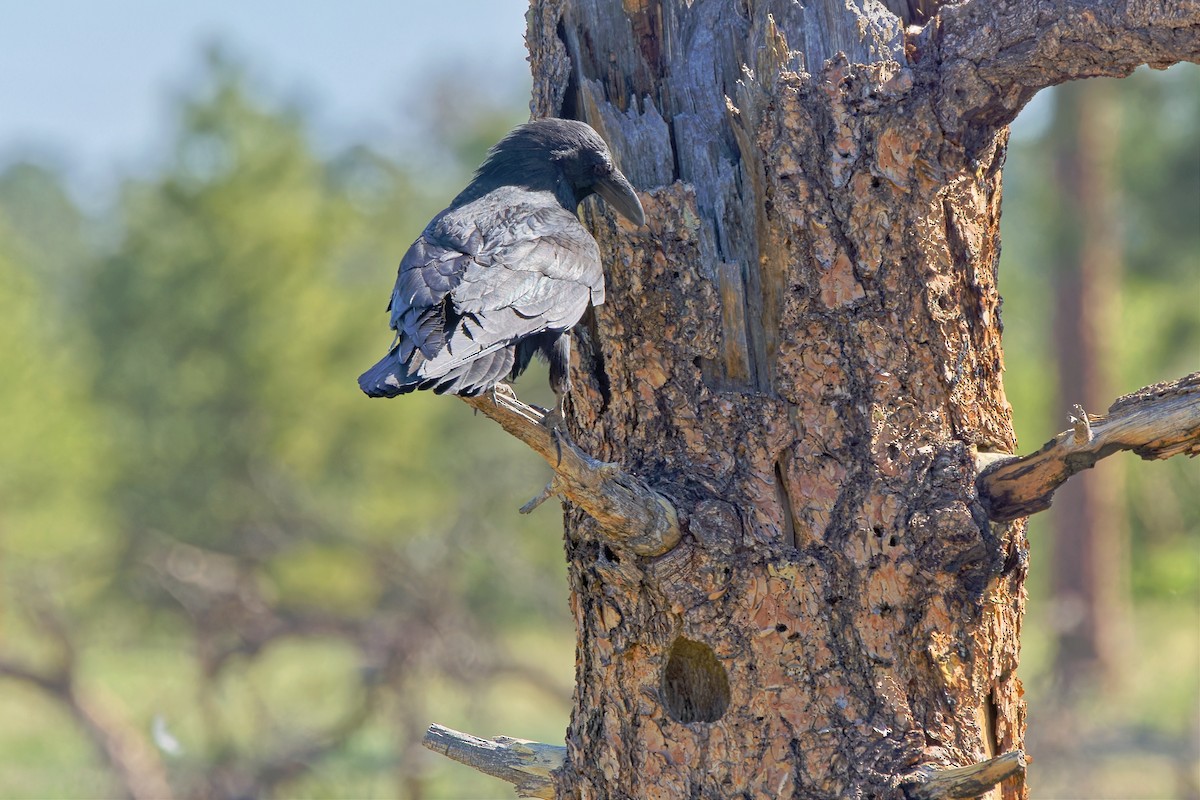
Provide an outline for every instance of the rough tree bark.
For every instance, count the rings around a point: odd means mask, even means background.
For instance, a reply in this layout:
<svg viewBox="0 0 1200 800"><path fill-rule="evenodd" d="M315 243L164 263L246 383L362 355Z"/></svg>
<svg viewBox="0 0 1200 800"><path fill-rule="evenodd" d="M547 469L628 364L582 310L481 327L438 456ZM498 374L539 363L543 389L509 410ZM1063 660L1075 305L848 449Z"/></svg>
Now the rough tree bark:
<svg viewBox="0 0 1200 800"><path fill-rule="evenodd" d="M1027 554L1022 523L991 521L975 487L979 452L1015 452L1009 407L1004 398L996 269L1001 175L1009 122L1037 89L1066 80L1197 58L1200 12L1195 3L964 2L913 29L874 0L803 4L772 0L532 0L528 36L535 86L532 113L583 118L599 130L642 195L648 225L635 231L594 206L584 212L601 245L608 278L607 302L577 330L570 428L582 452L619 465L672 507L682 539L663 555L639 555L622 545L638 532L615 531L571 505L566 516L569 575L578 633L575 705L555 785L559 798L864 798L1024 796L1022 746L1025 710L1016 676ZM508 739L482 748L517 757ZM473 745L442 731L445 750Z"/></svg>
<svg viewBox="0 0 1200 800"><path fill-rule="evenodd" d="M689 535L668 555L644 563L599 542L590 517L568 514L570 577L579 633L576 702L558 787L563 798L896 797L921 765L970 765L1022 746L1024 710L1016 677L1026 549L1021 526L992 527L975 499L973 448L1015 448L1003 392L995 269L1000 175L1007 130L990 124L947 132L939 106L933 34L905 44L900 20L877 7L712 2L616 4L599 2L535 3L531 44L541 114L579 116L598 128L645 197L648 226L637 232L595 215L612 293L580 336L574 434L584 450L654 481L676 503Z"/></svg>

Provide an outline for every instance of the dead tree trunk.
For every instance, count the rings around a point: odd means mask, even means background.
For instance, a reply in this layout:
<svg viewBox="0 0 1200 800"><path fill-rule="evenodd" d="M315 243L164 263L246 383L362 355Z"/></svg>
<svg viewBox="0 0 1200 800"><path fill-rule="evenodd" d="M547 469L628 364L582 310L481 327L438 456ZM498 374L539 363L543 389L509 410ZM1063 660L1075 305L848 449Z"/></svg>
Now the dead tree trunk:
<svg viewBox="0 0 1200 800"><path fill-rule="evenodd" d="M605 251L610 296L580 337L574 432L584 450L647 477L680 509L687 537L666 557L640 561L597 542L590 517L568 514L570 576L579 633L576 701L559 792L579 798L899 796L897 786L922 765L969 765L1021 747L1024 715L1016 669L1026 557L1021 526L991 526L974 497L974 447L1013 451L1015 444L1003 395L995 268L1005 128L989 125L946 132L935 90L906 61L900 20L879 10L802 10L788 3L535 4L532 46L540 113L582 117L600 130L635 184L646 190L647 228L636 232L595 216ZM935 38L909 44L917 61Z"/></svg>
<svg viewBox="0 0 1200 800"><path fill-rule="evenodd" d="M1001 173L1009 122L1036 90L1068 79L1197 57L1200 8L1193 4L964 1L905 34L904 22L875 2L801 4L776 0L532 0L528 38L534 75L533 115L583 118L600 131L642 195L648 225L635 231L596 207L586 209L607 269L608 301L577 329L570 428L581 450L622 467L596 465L567 443L558 489L580 504L567 512L567 555L578 634L575 705L564 750L508 739L485 741L437 729L432 746L548 798L551 769L559 798L879 798L980 796L1022 797L1024 708L1016 676L1027 554L1022 523L993 523L975 487L980 452L1015 452L1009 408L1003 394L997 263ZM524 420L484 399L478 406L517 432ZM553 446L536 432L523 437L555 464ZM1021 465L1010 495L1024 498Z"/></svg>
<svg viewBox="0 0 1200 800"><path fill-rule="evenodd" d="M1038 19L1036 3L1005 10L986 2L953 7L906 40L901 21L872 3L799 5L781 2L544 0L529 15L536 115L578 116L601 130L634 183L646 191L648 228L635 232L594 214L609 271L609 299L580 334L573 430L582 448L648 479L677 506L685 539L666 556L643 560L604 544L590 516L568 513L568 556L578 632L577 694L558 791L568 797L899 797L899 786L921 766L972 764L1022 746L1024 712L1016 669L1026 555L1021 525L992 525L975 497L974 449L1015 450L1003 389L996 265L1000 183L1008 121L1037 88L1081 74L1126 70L1156 53L1112 53L1112 64L1070 60L1064 31L1074 24L1104 31L1100 46L1118 47L1124 20L1080 8L1065 19ZM1193 7L1187 33L1194 56L1197 12ZM1005 784L1005 797L1024 794L1018 779Z"/></svg>

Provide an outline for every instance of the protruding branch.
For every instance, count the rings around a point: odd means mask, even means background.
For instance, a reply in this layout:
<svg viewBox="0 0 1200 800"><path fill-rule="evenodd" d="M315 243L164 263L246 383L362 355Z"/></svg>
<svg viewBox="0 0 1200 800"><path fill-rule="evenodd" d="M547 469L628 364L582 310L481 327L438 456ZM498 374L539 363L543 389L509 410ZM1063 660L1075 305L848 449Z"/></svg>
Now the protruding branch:
<svg viewBox="0 0 1200 800"><path fill-rule="evenodd" d="M501 393L463 399L471 406L497 422L509 433L522 441L541 456L555 471L556 477L547 494L560 491L599 523L603 531L614 543L641 555L659 555L671 549L681 539L675 507L664 497L636 477L624 472L615 464L601 462L586 454L564 436L557 436L543 424L545 413Z"/></svg>
<svg viewBox="0 0 1200 800"><path fill-rule="evenodd" d="M977 481L979 497L993 520L1006 521L1044 510L1050 506L1053 492L1073 474L1092 467L1096 461L1122 450L1130 450L1147 460L1162 459L1181 454L1200 455L1200 372L1175 381L1151 386L1115 401L1106 417L1088 415L1078 406L1072 420L1072 429L1059 434L1036 453L1020 457L999 457L994 454L982 454L977 462L981 473Z"/></svg>
<svg viewBox="0 0 1200 800"><path fill-rule="evenodd" d="M941 769L929 766L921 767L901 784L909 800L939 800L946 798L961 800L978 797L1006 779L1024 774L1027 765L1023 751L1013 751L977 764L957 768Z"/></svg>
<svg viewBox="0 0 1200 800"><path fill-rule="evenodd" d="M563 764L566 754L566 747L500 736L493 739L484 739L434 724L429 728L422 742L425 747L476 770L513 784L518 796L551 799L555 796L552 772Z"/></svg>
<svg viewBox="0 0 1200 800"><path fill-rule="evenodd" d="M539 507L547 500L561 491L561 487L559 479L556 475L544 488L540 493L522 506L518 511L522 514L530 514Z"/></svg>
<svg viewBox="0 0 1200 800"><path fill-rule="evenodd" d="M940 53L938 72L942 85L940 115L952 131L960 120L997 127L1009 123L1038 90L1071 80L1099 76L1124 77L1143 64L1161 69L1181 61L1200 61L1200 2L1136 2L1124 0L1020 0L1016 2L970 0L941 7L938 17L922 34Z"/></svg>

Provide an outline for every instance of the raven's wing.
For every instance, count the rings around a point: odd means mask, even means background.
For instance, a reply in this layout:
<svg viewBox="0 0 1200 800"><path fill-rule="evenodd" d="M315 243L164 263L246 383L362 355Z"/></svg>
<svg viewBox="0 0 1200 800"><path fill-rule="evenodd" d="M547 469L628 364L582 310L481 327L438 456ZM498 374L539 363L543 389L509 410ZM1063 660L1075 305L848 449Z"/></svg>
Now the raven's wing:
<svg viewBox="0 0 1200 800"><path fill-rule="evenodd" d="M575 216L556 202L552 195L505 187L466 205L444 212L433 220L402 260L390 308L398 340L398 358L412 378L428 382L523 338L550 330L567 330L581 318L589 302L597 305L603 302L603 276L597 244Z"/></svg>

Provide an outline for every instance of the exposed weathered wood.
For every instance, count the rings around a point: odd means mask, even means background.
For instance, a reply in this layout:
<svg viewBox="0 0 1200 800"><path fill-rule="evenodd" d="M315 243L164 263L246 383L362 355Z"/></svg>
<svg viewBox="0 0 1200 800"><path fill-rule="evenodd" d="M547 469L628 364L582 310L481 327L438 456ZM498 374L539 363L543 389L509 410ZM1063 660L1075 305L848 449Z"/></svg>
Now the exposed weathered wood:
<svg viewBox="0 0 1200 800"><path fill-rule="evenodd" d="M1110 408L1107 416L1089 415L1077 406L1070 429L1059 434L1035 453L1020 457L981 454L978 487L982 503L993 521L1007 521L1035 513L1049 508L1055 490L1071 476L1093 466L1099 460L1120 451L1131 451L1147 460L1163 459L1182 454L1193 456L1200 454L1200 373L1194 373L1175 381L1153 385L1118 399Z"/></svg>
<svg viewBox="0 0 1200 800"><path fill-rule="evenodd" d="M552 494L562 493L599 523L599 531L610 544L640 555L659 555L671 549L680 539L678 517L671 502L640 479L621 470L618 465L597 460L582 451L566 436L543 424L546 412L525 404L501 391L473 398L462 398L471 406L497 422L509 433L538 453L555 471L555 478L544 493L522 509L526 513Z"/></svg>
<svg viewBox="0 0 1200 800"><path fill-rule="evenodd" d="M552 772L563 764L566 747L501 736L490 739L484 739L433 723L421 741L425 747L481 772L513 784L518 796L551 800L554 796Z"/></svg>
<svg viewBox="0 0 1200 800"><path fill-rule="evenodd" d="M1003 781L1017 775L1025 775L1026 761L1023 751L1014 751L977 764L954 768L922 767L901 785L910 800L966 800L979 797Z"/></svg>

